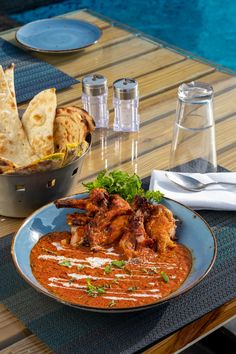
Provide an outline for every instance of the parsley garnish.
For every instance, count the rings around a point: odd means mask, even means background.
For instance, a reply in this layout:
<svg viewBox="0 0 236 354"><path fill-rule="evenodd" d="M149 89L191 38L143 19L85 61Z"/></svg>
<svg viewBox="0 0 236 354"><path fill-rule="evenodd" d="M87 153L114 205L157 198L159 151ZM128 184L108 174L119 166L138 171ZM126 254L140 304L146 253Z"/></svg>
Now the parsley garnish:
<svg viewBox="0 0 236 354"><path fill-rule="evenodd" d="M137 290L137 287L135 286L131 287L130 286L127 290L130 292Z"/></svg>
<svg viewBox="0 0 236 354"><path fill-rule="evenodd" d="M115 300L112 300L108 305L108 307L112 307L116 306L116 304Z"/></svg>
<svg viewBox="0 0 236 354"><path fill-rule="evenodd" d="M62 260L64 261L60 261L58 264L62 266L64 266L69 268L73 267L72 266L71 262L67 260Z"/></svg>
<svg viewBox="0 0 236 354"><path fill-rule="evenodd" d="M78 272L79 271L83 269L84 269L85 266L81 264L82 265L78 265L77 268Z"/></svg>
<svg viewBox="0 0 236 354"><path fill-rule="evenodd" d="M88 278L87 280L86 278L87 285L87 289L86 291L89 296L96 297L105 293L105 288L101 286L97 286L97 287L91 284L91 280Z"/></svg>
<svg viewBox="0 0 236 354"><path fill-rule="evenodd" d="M115 260L111 262L111 265L117 268L122 269L123 269L126 263L124 260Z"/></svg>
<svg viewBox="0 0 236 354"><path fill-rule="evenodd" d="M111 266L110 264L109 264L105 266L104 271L105 274L108 274L112 271Z"/></svg>
<svg viewBox="0 0 236 354"><path fill-rule="evenodd" d="M166 284L167 283L169 282L169 278L167 274L163 271L160 272L162 278Z"/></svg>
<svg viewBox="0 0 236 354"><path fill-rule="evenodd" d="M158 271L156 267L152 267L150 268L151 272L152 272L157 274L158 272Z"/></svg>
<svg viewBox="0 0 236 354"><path fill-rule="evenodd" d="M98 174L97 178L92 182L82 184L90 191L96 188L103 188L107 190L111 194L119 194L121 197L129 202L133 201L135 196L138 195L146 198L146 199L158 202L162 199L163 195L160 191L145 191L142 187L142 183L140 178L137 174L130 175L127 173L122 171L116 170L109 172L106 169Z"/></svg>

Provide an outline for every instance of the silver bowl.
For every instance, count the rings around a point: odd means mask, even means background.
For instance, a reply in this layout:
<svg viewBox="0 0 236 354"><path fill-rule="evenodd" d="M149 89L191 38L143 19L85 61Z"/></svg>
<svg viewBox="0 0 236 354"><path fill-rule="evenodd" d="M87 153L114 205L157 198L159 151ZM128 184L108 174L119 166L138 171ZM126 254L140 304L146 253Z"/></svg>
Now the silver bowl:
<svg viewBox="0 0 236 354"><path fill-rule="evenodd" d="M19 218L27 216L40 207L54 200L65 196L69 194L71 190L78 182L85 155L86 155L91 146L91 135L88 135L87 140L89 147L84 154L76 160L65 166L54 170L43 172L37 172L30 175L0 175L0 215Z"/></svg>

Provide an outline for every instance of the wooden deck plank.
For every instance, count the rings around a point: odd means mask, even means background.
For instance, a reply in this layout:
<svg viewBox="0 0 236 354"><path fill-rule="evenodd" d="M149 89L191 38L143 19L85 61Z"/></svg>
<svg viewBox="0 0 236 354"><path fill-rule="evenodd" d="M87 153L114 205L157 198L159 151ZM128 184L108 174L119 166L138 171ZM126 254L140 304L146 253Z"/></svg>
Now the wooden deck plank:
<svg viewBox="0 0 236 354"><path fill-rule="evenodd" d="M10 344L19 340L20 340L25 337L29 334L29 332L21 322L12 314L7 310L3 304L0 304L0 349L6 347Z"/></svg>
<svg viewBox="0 0 236 354"><path fill-rule="evenodd" d="M70 13L64 14L61 16L58 17L65 18L78 19L90 22L96 25L101 28L104 28L111 25L110 22L105 20L90 13L86 10L83 10L79 11L75 11Z"/></svg>
<svg viewBox="0 0 236 354"><path fill-rule="evenodd" d="M222 149L223 151L221 152L220 153L218 157L218 164L222 166L227 166L227 170L228 169L235 172L236 170L235 164L236 148L236 143L234 143L229 149L229 147L224 151L224 149Z"/></svg>
<svg viewBox="0 0 236 354"><path fill-rule="evenodd" d="M27 354L25 353L31 354L29 353L36 354L53 354L53 351L52 351L42 342L35 336L31 335L19 341L2 350L0 350L0 354Z"/></svg>
<svg viewBox="0 0 236 354"><path fill-rule="evenodd" d="M67 61L58 62L57 67L59 69L71 76L76 77L82 77L80 76L93 71L101 71L101 69L110 65L114 65L118 62L125 60L129 58L133 58L139 55L152 51L156 50L159 46L148 41L144 41L137 37L131 37L129 40L112 45L95 51L91 54L86 52L76 55L76 61L75 59L75 55L70 56ZM46 61L49 63L54 60L52 56L47 56Z"/></svg>

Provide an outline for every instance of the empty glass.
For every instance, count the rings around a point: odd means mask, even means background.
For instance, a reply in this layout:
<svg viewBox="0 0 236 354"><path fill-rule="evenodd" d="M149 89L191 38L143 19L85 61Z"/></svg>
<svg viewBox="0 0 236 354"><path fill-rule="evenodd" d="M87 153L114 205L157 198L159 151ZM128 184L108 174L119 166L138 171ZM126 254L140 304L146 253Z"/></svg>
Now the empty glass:
<svg viewBox="0 0 236 354"><path fill-rule="evenodd" d="M213 114L213 91L212 87L205 83L199 82L192 82L185 84L185 83L180 86L178 90L178 99L176 116L176 120L174 125L173 138L171 148L169 170L180 172L196 172L201 173L216 172L217 168L216 148L215 139L215 126Z"/></svg>

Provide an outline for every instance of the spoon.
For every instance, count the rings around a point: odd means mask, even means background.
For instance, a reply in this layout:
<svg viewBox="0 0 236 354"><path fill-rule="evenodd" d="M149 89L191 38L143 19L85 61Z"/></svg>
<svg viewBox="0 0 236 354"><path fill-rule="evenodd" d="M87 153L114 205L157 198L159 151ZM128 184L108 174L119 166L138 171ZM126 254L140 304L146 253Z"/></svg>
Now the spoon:
<svg viewBox="0 0 236 354"><path fill-rule="evenodd" d="M170 174L168 173L165 174L167 178L177 185L184 189L195 192L198 192L202 190L211 185L215 185L219 184L236 186L236 183L226 182L217 182L203 183L196 179L192 177L171 172Z"/></svg>

